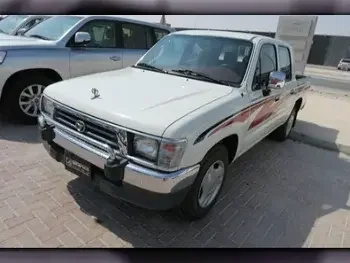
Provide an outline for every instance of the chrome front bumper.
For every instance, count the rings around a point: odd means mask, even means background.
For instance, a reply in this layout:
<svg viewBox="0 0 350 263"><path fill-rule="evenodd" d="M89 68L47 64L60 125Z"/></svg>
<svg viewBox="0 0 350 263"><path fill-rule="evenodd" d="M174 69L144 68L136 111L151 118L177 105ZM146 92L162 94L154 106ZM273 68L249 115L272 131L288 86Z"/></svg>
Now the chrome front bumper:
<svg viewBox="0 0 350 263"><path fill-rule="evenodd" d="M193 184L200 167L201 166L197 165L170 173L162 172L146 168L130 161L129 161L124 169L123 183L125 183L147 191L159 194L168 194L175 193L187 188ZM106 162L110 155L107 151L104 151L96 147L91 143L86 142L86 138L83 140L73 135L68 128L58 127L60 125L51 119L40 115L39 120L39 128L42 129L46 126L51 127L54 135L51 142L76 155L87 161L97 167L103 170Z"/></svg>

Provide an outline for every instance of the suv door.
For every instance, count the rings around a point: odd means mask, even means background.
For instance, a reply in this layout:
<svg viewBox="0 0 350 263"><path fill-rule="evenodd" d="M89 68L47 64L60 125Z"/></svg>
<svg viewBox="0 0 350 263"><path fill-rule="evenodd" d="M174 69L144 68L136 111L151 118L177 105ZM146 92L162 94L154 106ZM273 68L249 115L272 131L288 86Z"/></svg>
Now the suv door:
<svg viewBox="0 0 350 263"><path fill-rule="evenodd" d="M90 74L121 69L122 67L122 60L123 52L119 45L121 44L120 37L120 30L118 30L119 24L117 21L111 20L94 20L88 22L80 28L77 32L88 32L91 36L91 41L86 44L75 44L74 39L74 34L67 45L70 49L70 74L71 78Z"/></svg>
<svg viewBox="0 0 350 263"><path fill-rule="evenodd" d="M282 92L281 90L272 90L269 92L265 92L268 84L270 73L278 70L277 59L277 49L275 44L271 43L265 43L260 46L259 58L256 64L255 71L250 94L251 105L255 105L251 111L252 117L245 140L245 148L249 148L265 137L271 132L276 121L276 112Z"/></svg>

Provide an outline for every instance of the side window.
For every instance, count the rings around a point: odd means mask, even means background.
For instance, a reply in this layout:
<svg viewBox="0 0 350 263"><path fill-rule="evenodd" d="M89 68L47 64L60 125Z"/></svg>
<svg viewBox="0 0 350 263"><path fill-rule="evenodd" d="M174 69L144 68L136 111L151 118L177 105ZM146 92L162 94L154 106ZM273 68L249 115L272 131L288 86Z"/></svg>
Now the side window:
<svg viewBox="0 0 350 263"><path fill-rule="evenodd" d="M157 42L165 36L169 34L169 32L168 31L155 28L154 31L155 36L156 38L156 42Z"/></svg>
<svg viewBox="0 0 350 263"><path fill-rule="evenodd" d="M286 80L288 81L292 79L292 75L291 60L290 52L288 48L279 46L279 63L280 71L284 72L286 75Z"/></svg>
<svg viewBox="0 0 350 263"><path fill-rule="evenodd" d="M147 29L146 27L146 37L147 47L148 49L152 47L154 44L153 37L153 33L152 28L148 27Z"/></svg>
<svg viewBox="0 0 350 263"><path fill-rule="evenodd" d="M269 78L270 73L274 71L277 71L277 58L275 46L271 44L264 44L261 48L259 58L256 69L253 84L253 90L257 90L262 89L262 88L267 86Z"/></svg>
<svg viewBox="0 0 350 263"><path fill-rule="evenodd" d="M80 30L77 31L82 32L86 32L90 34L91 36L91 42L85 45L86 47L99 48L115 48L116 46L116 24L114 21L104 20L98 20L90 22L89 22L83 26Z"/></svg>
<svg viewBox="0 0 350 263"><path fill-rule="evenodd" d="M147 44L147 27L140 25L129 23L126 23L122 24L122 30L123 36L124 48L129 49L147 49L148 45Z"/></svg>

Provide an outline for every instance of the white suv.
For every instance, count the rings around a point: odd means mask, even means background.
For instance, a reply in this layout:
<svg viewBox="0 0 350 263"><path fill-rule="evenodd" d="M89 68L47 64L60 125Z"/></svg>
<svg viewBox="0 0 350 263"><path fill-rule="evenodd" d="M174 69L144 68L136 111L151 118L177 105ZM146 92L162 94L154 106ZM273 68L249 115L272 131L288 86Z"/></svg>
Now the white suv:
<svg viewBox="0 0 350 263"><path fill-rule="evenodd" d="M337 67L338 70L344 70L349 71L350 67L350 59L343 59L345 58L341 59Z"/></svg>

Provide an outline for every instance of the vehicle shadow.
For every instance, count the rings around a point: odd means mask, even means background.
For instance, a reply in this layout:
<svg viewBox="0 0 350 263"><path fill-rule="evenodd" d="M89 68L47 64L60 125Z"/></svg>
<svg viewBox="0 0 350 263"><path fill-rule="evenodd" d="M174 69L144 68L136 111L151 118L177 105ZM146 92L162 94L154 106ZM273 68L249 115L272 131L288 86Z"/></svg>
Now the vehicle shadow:
<svg viewBox="0 0 350 263"><path fill-rule="evenodd" d="M5 140L11 142L23 142L35 144L40 142L40 139L37 127L36 125L22 125L2 120L0 122L0 140Z"/></svg>
<svg viewBox="0 0 350 263"><path fill-rule="evenodd" d="M289 140L283 143L279 143L269 140L264 140L238 159L230 168L229 174L219 200L209 215L201 220L192 223L180 220L174 212L158 212L146 210L110 197L95 189L92 184L79 177L68 183L68 189L83 212L95 218L96 222L121 239L126 246L141 247L299 247L350 246L350 229L346 222L349 215L350 167L350 159L333 152L320 149ZM328 131L335 135L337 131Z"/></svg>
<svg viewBox="0 0 350 263"><path fill-rule="evenodd" d="M347 153L350 152L350 147L340 143L337 143L337 138L339 133L337 130L325 127L306 121L301 120L297 120L295 127L291 134L291 139L315 146L332 151L343 152Z"/></svg>

